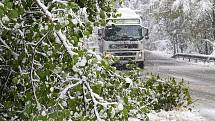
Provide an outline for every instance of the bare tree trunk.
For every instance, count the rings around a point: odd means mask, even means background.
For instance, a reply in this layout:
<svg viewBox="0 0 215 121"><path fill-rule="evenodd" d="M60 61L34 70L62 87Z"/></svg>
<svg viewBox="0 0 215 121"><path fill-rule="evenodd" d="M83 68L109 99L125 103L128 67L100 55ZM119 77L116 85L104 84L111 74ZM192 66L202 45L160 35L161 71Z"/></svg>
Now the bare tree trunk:
<svg viewBox="0 0 215 121"><path fill-rule="evenodd" d="M209 55L208 44L208 42L205 42L205 54L208 55Z"/></svg>
<svg viewBox="0 0 215 121"><path fill-rule="evenodd" d="M173 47L174 51L173 53L175 56L176 52L176 40L174 36L173 38Z"/></svg>
<svg viewBox="0 0 215 121"><path fill-rule="evenodd" d="M205 41L205 54L208 55L209 53L208 43L209 42ZM207 34L205 30L204 35L204 39L207 39L206 33Z"/></svg>

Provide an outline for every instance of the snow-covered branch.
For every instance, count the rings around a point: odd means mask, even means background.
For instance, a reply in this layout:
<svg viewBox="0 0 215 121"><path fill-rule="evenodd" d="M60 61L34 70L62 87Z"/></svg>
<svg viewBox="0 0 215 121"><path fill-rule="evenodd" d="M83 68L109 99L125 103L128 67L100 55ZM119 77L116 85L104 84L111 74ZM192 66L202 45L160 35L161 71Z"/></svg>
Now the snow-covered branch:
<svg viewBox="0 0 215 121"><path fill-rule="evenodd" d="M4 46L5 47L9 50L10 50L15 59L17 59L19 55L10 48L8 44L7 46L7 44L0 36L0 41Z"/></svg>
<svg viewBox="0 0 215 121"><path fill-rule="evenodd" d="M1 20L0 22L0 27L7 30L11 30L11 29L5 26L2 22Z"/></svg>
<svg viewBox="0 0 215 121"><path fill-rule="evenodd" d="M103 106L104 106L115 104L119 104L116 102L108 102L103 99L103 97L102 97L97 94L93 92L92 91L92 95L96 98L95 99L99 100L97 102L97 104L99 104Z"/></svg>
<svg viewBox="0 0 215 121"><path fill-rule="evenodd" d="M213 42L207 39L203 39L203 40L209 42L214 48L215 46L215 42Z"/></svg>
<svg viewBox="0 0 215 121"><path fill-rule="evenodd" d="M32 62L30 70L30 79L33 91L33 93L35 100L37 104L37 107L40 111L41 105L42 104L40 104L36 95L36 88L34 84L33 74L34 68L34 62L35 56L34 58L35 54L35 48L33 51L32 58Z"/></svg>
<svg viewBox="0 0 215 121"><path fill-rule="evenodd" d="M68 43L70 42L68 42L66 37L62 32L60 29L58 32L56 32L57 35L60 40L63 44L67 51L69 53L72 58L74 54L75 56L76 53L72 51L73 48L71 44ZM46 17L47 15L52 22L54 20L53 17L52 13L49 11L48 10L48 9L43 3L42 4L40 0L36 0L38 4L43 10L46 15ZM71 11L71 12L75 13L72 11ZM73 15L75 15L74 13ZM59 0L58 1L59 3Z"/></svg>
<svg viewBox="0 0 215 121"><path fill-rule="evenodd" d="M84 110L85 114L87 110L87 104L86 106L87 101L86 92L86 88L84 84L84 81L82 84L83 97L84 103Z"/></svg>
<svg viewBox="0 0 215 121"><path fill-rule="evenodd" d="M69 2L66 0L53 0L52 3L60 3L65 4Z"/></svg>
<svg viewBox="0 0 215 121"><path fill-rule="evenodd" d="M33 49L32 54L32 61L30 71L30 79L33 91L33 94L37 104L37 107L40 111L41 105L38 100L36 93L36 88L34 82L33 73L34 71L34 67L35 63L34 65L35 58L36 50L40 43L46 38L49 33L48 31L36 44Z"/></svg>
<svg viewBox="0 0 215 121"><path fill-rule="evenodd" d="M71 8L69 12L70 15L75 17L75 18L82 27L84 26L82 22L79 18L73 11Z"/></svg>
<svg viewBox="0 0 215 121"><path fill-rule="evenodd" d="M0 4L0 6L4 7L4 5L1 1Z"/></svg>
<svg viewBox="0 0 215 121"><path fill-rule="evenodd" d="M98 103L95 98L92 90L89 84L86 80L83 80L85 85L86 85L87 89L89 92L93 102L94 111L97 119L97 121L102 121L102 118L101 120L100 116L98 112L97 105Z"/></svg>
<svg viewBox="0 0 215 121"><path fill-rule="evenodd" d="M36 0L37 4L41 7L43 11L49 19L49 20L53 21L53 17L52 13L48 11L48 7L45 6L40 0Z"/></svg>
<svg viewBox="0 0 215 121"><path fill-rule="evenodd" d="M72 49L73 49L72 45L69 45L66 37L62 32L61 30L60 30L56 33L58 37L63 44L67 51L70 55L72 58L74 54L75 55L78 53L73 52Z"/></svg>
<svg viewBox="0 0 215 121"><path fill-rule="evenodd" d="M68 91L68 90L77 86L83 82L81 80L77 82L78 83L68 85L65 89L64 87L64 89L60 94L60 98L63 98Z"/></svg>

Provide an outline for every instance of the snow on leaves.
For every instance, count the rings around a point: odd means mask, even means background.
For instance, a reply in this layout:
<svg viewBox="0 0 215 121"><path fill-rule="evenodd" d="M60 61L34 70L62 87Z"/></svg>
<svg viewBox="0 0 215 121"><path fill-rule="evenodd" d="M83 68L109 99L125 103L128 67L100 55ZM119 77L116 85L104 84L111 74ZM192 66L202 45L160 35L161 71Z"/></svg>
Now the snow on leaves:
<svg viewBox="0 0 215 121"><path fill-rule="evenodd" d="M0 44L5 47L1 51L1 59L8 68L1 70L1 79L3 79L0 84L7 86L0 92L6 96L1 97L1 105L7 105L15 111L10 115L16 115L23 108L28 109L20 114L25 116L24 117L19 115L16 119L32 119L39 120L47 118L50 119L64 119L69 116L67 108L71 108L79 118L83 116L94 119L95 116L99 121L100 117L99 110L97 105L113 105L116 103L111 100L108 103L103 97L99 97L101 89L100 83L95 83L98 81L103 82L102 75L108 76L102 67L101 62L103 59L97 55L96 56L87 52L80 43L83 37L87 37L85 33L86 29L89 34L92 29L93 22L98 22L97 25L99 25L99 17L97 14L97 9L103 10L108 9L107 2L104 2L98 6L93 6L99 2L90 0L86 6L80 5L83 3L77 2L78 3L59 0L49 1L51 2L37 0L35 1L23 1L14 3L6 0L1 3L1 7L7 7L5 8L0 8L0 12L1 17L0 21L1 25L0 31L1 39ZM15 98L15 101L19 102L24 101L29 101L34 105L22 105L17 103L18 107L13 106L11 102L12 97L7 96L14 87L18 87L17 94L27 95L27 96ZM18 13L11 18L11 16L6 16L8 12L13 12L11 8L15 8ZM45 38L40 41L40 39L48 30L49 32ZM35 101L41 107L39 108L35 108ZM4 115L3 117L9 120L12 117ZM87 112L91 114L89 117L82 112ZM95 9L92 11L85 11L89 8ZM14 24L17 31L13 31L13 26ZM29 80L31 80L32 84L30 87ZM56 112L59 117L54 117ZM17 59L11 59L11 55ZM74 68L80 69L77 72ZM105 68L110 68L107 64ZM95 67L96 71L92 69L90 69ZM28 75L30 69L30 78ZM103 70L103 74L99 72ZM96 91L98 87L100 91ZM83 106L86 109L82 110ZM83 15L82 12L86 12ZM88 18L90 15L90 21Z"/></svg>

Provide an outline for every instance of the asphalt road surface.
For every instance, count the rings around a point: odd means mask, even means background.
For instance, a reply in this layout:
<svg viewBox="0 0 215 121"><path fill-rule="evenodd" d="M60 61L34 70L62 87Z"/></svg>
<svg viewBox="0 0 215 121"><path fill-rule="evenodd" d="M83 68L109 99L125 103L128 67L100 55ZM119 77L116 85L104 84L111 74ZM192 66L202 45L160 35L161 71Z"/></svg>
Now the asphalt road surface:
<svg viewBox="0 0 215 121"><path fill-rule="evenodd" d="M180 61L160 54L159 53L147 51L146 53L145 51L145 59L146 57L145 64L145 72L147 72L157 74L164 78L174 77L179 80L183 79L189 83L189 86L191 91L191 95L193 99L194 102L193 107L194 110L199 112L201 116L205 117L208 121L215 121L215 64L213 68L213 66L208 66L204 65L194 64L187 62Z"/></svg>

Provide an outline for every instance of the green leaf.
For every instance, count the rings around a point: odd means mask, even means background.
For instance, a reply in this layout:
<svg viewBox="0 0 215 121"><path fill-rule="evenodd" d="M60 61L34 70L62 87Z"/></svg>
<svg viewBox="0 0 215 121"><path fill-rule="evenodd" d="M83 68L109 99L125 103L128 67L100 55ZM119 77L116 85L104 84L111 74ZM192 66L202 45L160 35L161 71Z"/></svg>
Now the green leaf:
<svg viewBox="0 0 215 121"><path fill-rule="evenodd" d="M11 2L7 1L6 3L5 1L5 5L4 3L5 7L6 7L10 9L12 9L13 3L14 2Z"/></svg>
<svg viewBox="0 0 215 121"><path fill-rule="evenodd" d="M79 9L79 7L77 3L73 2L69 2L69 7L75 12L77 12Z"/></svg>
<svg viewBox="0 0 215 121"><path fill-rule="evenodd" d="M0 9L0 17L3 17L4 15L4 11L1 7Z"/></svg>
<svg viewBox="0 0 215 121"><path fill-rule="evenodd" d="M84 34L88 39L90 37L91 33L90 31L86 30L85 29Z"/></svg>
<svg viewBox="0 0 215 121"><path fill-rule="evenodd" d="M54 112L50 114L49 115L50 120L51 118L56 120L58 116L58 112L56 112L58 111Z"/></svg>
<svg viewBox="0 0 215 121"><path fill-rule="evenodd" d="M96 94L100 94L102 89L102 86L99 84L95 84L97 85L92 86L93 92L98 93Z"/></svg>
<svg viewBox="0 0 215 121"><path fill-rule="evenodd" d="M103 19L107 18L106 17L106 15L104 11L100 11L100 17Z"/></svg>
<svg viewBox="0 0 215 121"><path fill-rule="evenodd" d="M128 96L125 96L124 99L124 103L128 105Z"/></svg>
<svg viewBox="0 0 215 121"><path fill-rule="evenodd" d="M7 108L11 108L13 104L11 101L7 101L5 102L4 103L4 107Z"/></svg>
<svg viewBox="0 0 215 121"><path fill-rule="evenodd" d="M19 16L18 11L16 8L15 10L11 10L9 15L10 15L11 18L15 18Z"/></svg>
<svg viewBox="0 0 215 121"><path fill-rule="evenodd" d="M122 114L123 112L123 115L124 119L128 119L128 109L126 108L124 108Z"/></svg>

